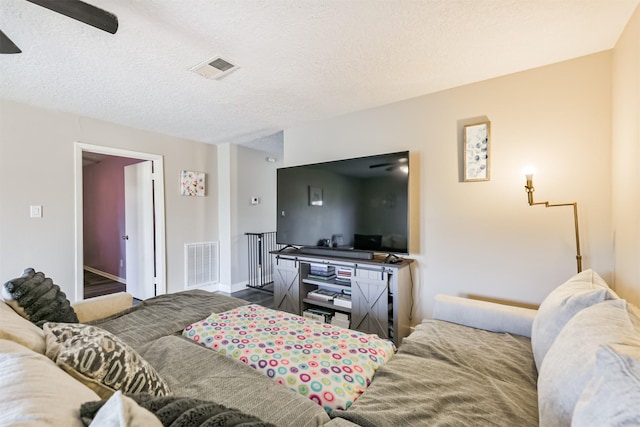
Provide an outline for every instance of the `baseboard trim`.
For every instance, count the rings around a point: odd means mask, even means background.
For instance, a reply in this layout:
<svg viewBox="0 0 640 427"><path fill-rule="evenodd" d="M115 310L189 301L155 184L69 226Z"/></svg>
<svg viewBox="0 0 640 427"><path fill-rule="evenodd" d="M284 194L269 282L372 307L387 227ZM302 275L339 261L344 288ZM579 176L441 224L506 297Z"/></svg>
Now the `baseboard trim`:
<svg viewBox="0 0 640 427"><path fill-rule="evenodd" d="M109 279L126 285L126 279L116 276L111 274L85 265L83 269L95 274L96 274Z"/></svg>
<svg viewBox="0 0 640 427"><path fill-rule="evenodd" d="M245 289L248 283L248 281L244 281L242 282L238 282L231 284L220 284L219 287L219 291L222 292L231 294L232 293L240 291Z"/></svg>
<svg viewBox="0 0 640 427"><path fill-rule="evenodd" d="M185 285L185 290L197 290L195 289L203 290L211 292L215 292L219 290L219 287L218 283L212 283L210 284L201 285L197 286L193 286L189 287Z"/></svg>

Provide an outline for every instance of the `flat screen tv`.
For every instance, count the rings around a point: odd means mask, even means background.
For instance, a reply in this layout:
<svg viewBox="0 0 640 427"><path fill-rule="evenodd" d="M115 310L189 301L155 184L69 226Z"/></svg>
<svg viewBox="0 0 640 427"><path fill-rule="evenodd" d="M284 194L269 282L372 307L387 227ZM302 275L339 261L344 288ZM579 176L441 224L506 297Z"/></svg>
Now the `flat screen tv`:
<svg viewBox="0 0 640 427"><path fill-rule="evenodd" d="M408 254L409 178L409 151L334 161L277 169L277 243L283 245L321 247L404 254Z"/></svg>

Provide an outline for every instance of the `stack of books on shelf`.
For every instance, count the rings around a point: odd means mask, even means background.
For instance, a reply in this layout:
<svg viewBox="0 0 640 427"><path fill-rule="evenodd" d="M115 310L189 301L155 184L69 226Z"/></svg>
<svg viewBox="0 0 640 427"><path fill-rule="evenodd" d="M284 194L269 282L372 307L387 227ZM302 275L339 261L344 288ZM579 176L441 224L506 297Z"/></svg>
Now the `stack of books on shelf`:
<svg viewBox="0 0 640 427"><path fill-rule="evenodd" d="M332 302L339 293L334 291L329 290L320 288L316 289L307 293L307 298L327 302Z"/></svg>
<svg viewBox="0 0 640 427"><path fill-rule="evenodd" d="M335 267L333 266L321 264L310 264L310 273L308 274L308 278L316 280L322 280L326 281L331 280L336 278Z"/></svg>
<svg viewBox="0 0 640 427"><path fill-rule="evenodd" d="M303 311L303 317L311 319L319 322L326 323L332 323L332 318L333 320L334 313L330 311L317 308L310 308Z"/></svg>
<svg viewBox="0 0 640 427"><path fill-rule="evenodd" d="M343 293L338 294L334 296L333 303L334 305L347 308L351 308L352 306L351 293L349 292L347 293L343 291Z"/></svg>
<svg viewBox="0 0 640 427"><path fill-rule="evenodd" d="M336 312L331 320L331 324L334 325L349 329L350 324L350 320L349 315L345 313Z"/></svg>
<svg viewBox="0 0 640 427"><path fill-rule="evenodd" d="M352 276L353 274L353 269L348 267L338 267L336 275L336 281L342 282L345 284L350 285Z"/></svg>

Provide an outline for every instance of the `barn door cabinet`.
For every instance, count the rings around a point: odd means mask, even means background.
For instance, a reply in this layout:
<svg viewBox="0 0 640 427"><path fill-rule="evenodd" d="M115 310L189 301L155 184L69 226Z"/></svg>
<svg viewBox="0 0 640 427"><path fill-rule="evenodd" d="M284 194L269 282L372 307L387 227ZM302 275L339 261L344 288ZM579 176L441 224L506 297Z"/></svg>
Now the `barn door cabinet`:
<svg viewBox="0 0 640 427"><path fill-rule="evenodd" d="M384 256L376 257L372 260L356 260L339 257L309 255L298 253L294 250L285 253L273 252L274 308L301 316L305 310L317 308L332 312L345 313L350 317L350 328L362 332L374 334L393 341L397 345L410 333L412 301L410 265L412 261L404 259L395 264L384 264ZM337 271L340 267L348 269L351 273L351 280L347 282L333 279L327 280L319 280L310 273L313 265L320 266L332 266ZM351 307L339 306L330 301L321 301L307 296L319 288L340 293L351 291Z"/></svg>
<svg viewBox="0 0 640 427"><path fill-rule="evenodd" d="M274 294L274 308L280 310L300 315L300 281L299 262L294 259L276 259L273 270Z"/></svg>

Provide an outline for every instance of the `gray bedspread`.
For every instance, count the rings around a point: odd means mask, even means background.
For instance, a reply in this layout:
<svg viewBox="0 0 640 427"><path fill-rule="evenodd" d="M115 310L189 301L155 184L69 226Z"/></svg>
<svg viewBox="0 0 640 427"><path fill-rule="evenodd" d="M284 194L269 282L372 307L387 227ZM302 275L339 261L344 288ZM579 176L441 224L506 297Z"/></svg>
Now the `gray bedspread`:
<svg viewBox="0 0 640 427"><path fill-rule="evenodd" d="M323 408L312 400L291 391L286 387L243 363L229 358L209 349L198 345L182 337L168 336L147 344L141 351L141 356L151 364L168 384L174 395L207 400L237 409L279 426L303 427L320 426L329 421L329 417Z"/></svg>
<svg viewBox="0 0 640 427"><path fill-rule="evenodd" d="M215 293L199 290L193 290L178 293L162 295L146 300L127 310L106 318L91 323L113 333L135 349L148 342L167 335L180 334L184 328L193 323L203 319L213 313L223 312L247 304L247 301Z"/></svg>
<svg viewBox="0 0 640 427"><path fill-rule="evenodd" d="M125 311L92 323L113 333L135 349L147 361L152 365L169 386L173 395L207 400L240 410L279 426L303 427L320 426L329 421L329 417L322 407L242 363L200 346L179 336L184 328L214 313L226 311L247 304L247 301L200 290L196 290L155 297Z"/></svg>
<svg viewBox="0 0 640 427"><path fill-rule="evenodd" d="M536 384L537 374L528 338L506 334L498 334L435 320L429 320L416 327L416 331L404 340L397 354L385 365L378 370L371 385L347 411L333 411L332 417L339 417L364 426L538 426L538 418Z"/></svg>

